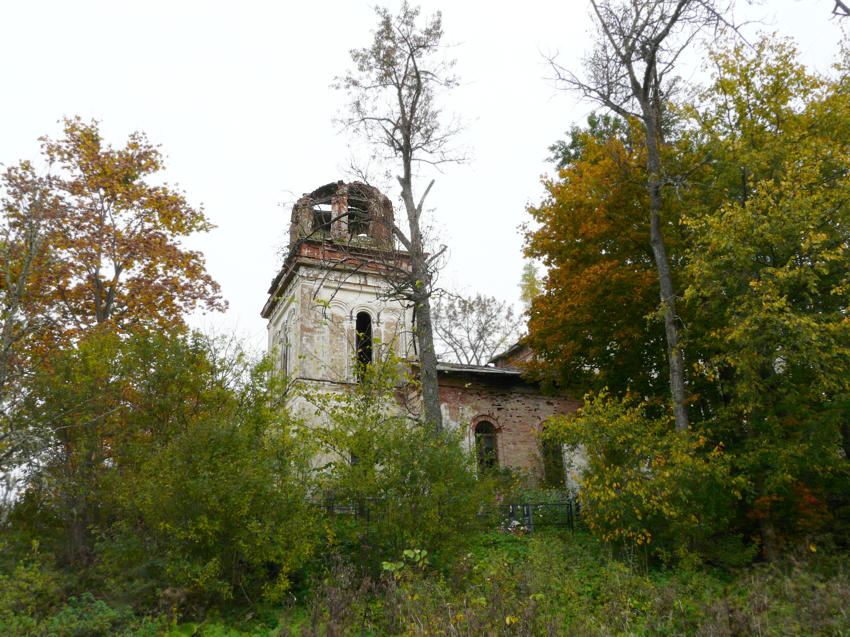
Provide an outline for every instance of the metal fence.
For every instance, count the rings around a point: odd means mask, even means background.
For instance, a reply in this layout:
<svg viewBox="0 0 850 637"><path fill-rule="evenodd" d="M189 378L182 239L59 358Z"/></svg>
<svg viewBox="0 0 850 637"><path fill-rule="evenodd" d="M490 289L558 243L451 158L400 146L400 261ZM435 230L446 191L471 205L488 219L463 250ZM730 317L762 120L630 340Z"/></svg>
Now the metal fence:
<svg viewBox="0 0 850 637"><path fill-rule="evenodd" d="M578 504L573 498L562 500L563 501L511 503L485 506L483 513L493 524L506 530L520 530L531 533L537 528L550 527L560 527L574 530L579 513Z"/></svg>
<svg viewBox="0 0 850 637"><path fill-rule="evenodd" d="M551 527L559 527L574 530L579 516L579 504L573 497L558 501L541 502L504 503L482 505L478 515L490 525L509 531L519 531L533 533L536 528ZM349 516L353 519L367 523L378 523L389 514L394 507L390 507L384 498L366 498L357 500L341 499L327 497L314 503L327 514L343 516Z"/></svg>

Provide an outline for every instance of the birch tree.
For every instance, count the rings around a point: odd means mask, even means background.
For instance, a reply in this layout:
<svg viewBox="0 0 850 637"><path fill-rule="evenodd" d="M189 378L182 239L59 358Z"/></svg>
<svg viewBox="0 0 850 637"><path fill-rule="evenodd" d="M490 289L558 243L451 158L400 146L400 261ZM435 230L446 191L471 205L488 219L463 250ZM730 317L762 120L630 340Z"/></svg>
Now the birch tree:
<svg viewBox="0 0 850 637"><path fill-rule="evenodd" d="M41 305L50 271L55 267L48 238L59 207L57 199L50 191L51 178L39 175L30 163L23 162L19 165L8 168L2 178L3 197L0 205L2 212L0 219L0 476L9 484L12 474L7 472L9 462L21 451L28 433L13 426L10 419L23 395L26 376L34 370L39 358L32 345L33 338L51 322L51 314L43 310Z"/></svg>

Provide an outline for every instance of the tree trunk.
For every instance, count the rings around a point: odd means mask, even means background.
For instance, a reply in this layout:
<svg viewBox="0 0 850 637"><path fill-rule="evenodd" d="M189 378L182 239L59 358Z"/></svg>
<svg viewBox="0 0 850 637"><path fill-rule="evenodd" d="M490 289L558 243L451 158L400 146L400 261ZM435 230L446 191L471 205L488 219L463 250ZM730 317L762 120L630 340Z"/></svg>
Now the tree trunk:
<svg viewBox="0 0 850 637"><path fill-rule="evenodd" d="M433 338L433 328L430 303L430 293L431 281L426 260L419 223L422 203L417 206L414 202L412 192L412 179L409 159L404 161L404 177L399 180L402 188L402 196L408 217L410 237L410 255L412 272L411 291L411 299L414 303L416 334L419 357L420 380L423 399L424 418L427 424L436 435L442 431L442 419L438 386L437 361Z"/></svg>
<svg viewBox="0 0 850 637"><path fill-rule="evenodd" d="M661 227L661 211L662 207L659 138L660 134L656 114L651 104L644 104L643 108L647 150L648 186L650 198L650 240L659 280L660 295L668 352L669 379L676 431L687 432L689 425L688 413L685 404L684 363L679 340L675 299L671 270Z"/></svg>
<svg viewBox="0 0 850 637"><path fill-rule="evenodd" d="M442 420L437 373L437 360L434 346L430 304L430 300L426 294L421 301L417 303L415 310L416 314L416 335L419 352L420 366L420 378L425 420L435 433L442 432Z"/></svg>

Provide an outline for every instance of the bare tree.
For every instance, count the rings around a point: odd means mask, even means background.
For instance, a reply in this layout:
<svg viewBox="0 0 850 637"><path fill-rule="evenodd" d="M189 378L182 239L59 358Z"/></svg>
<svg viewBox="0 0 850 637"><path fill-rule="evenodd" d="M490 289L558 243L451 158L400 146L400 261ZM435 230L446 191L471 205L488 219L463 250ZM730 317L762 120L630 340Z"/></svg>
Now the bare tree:
<svg viewBox="0 0 850 637"><path fill-rule="evenodd" d="M585 62L586 75L581 77L550 60L560 83L626 118L637 118L643 125L647 155L646 184L650 201L649 215L650 241L659 281L661 305L668 350L670 385L676 430L687 431L688 417L686 406L685 371L679 336L679 322L669 259L662 230L664 209L662 191L668 180L662 164L661 151L664 141L664 110L676 80L673 74L680 57L702 30L727 25L723 15L731 6L732 0L720 7L721 0L591 0L592 14L598 33L595 47Z"/></svg>
<svg viewBox="0 0 850 637"><path fill-rule="evenodd" d="M521 315L514 314L514 309L508 302L500 301L494 297L478 294L468 297L456 294L443 294L435 303L433 309L433 323L435 332L440 342L444 345L442 357L467 365L485 365L496 355L516 343L522 334L524 322Z"/></svg>
<svg viewBox="0 0 850 637"><path fill-rule="evenodd" d="M427 19L422 27L417 26L419 10L404 2L395 17L385 8L377 8L378 24L371 47L350 51L356 69L339 79L336 86L348 92L350 112L342 122L361 135L384 160L395 164L400 172L397 176L407 220L406 232L395 224L391 233L409 255L409 267L399 269L394 280L395 294L413 307L425 420L436 431L443 429L437 380L437 359L434 345L431 304L437 255L427 253L422 230L422 216L424 203L434 181L417 193L415 184L417 169L424 164L434 166L463 159L452 152L449 144L459 129L457 123L445 121L436 101L438 92L456 87L457 81L451 70L454 62L442 56L442 23L439 11Z"/></svg>
<svg viewBox="0 0 850 637"><path fill-rule="evenodd" d="M832 13L837 16L842 17L850 17L850 6L846 3L841 0L834 0L835 4Z"/></svg>

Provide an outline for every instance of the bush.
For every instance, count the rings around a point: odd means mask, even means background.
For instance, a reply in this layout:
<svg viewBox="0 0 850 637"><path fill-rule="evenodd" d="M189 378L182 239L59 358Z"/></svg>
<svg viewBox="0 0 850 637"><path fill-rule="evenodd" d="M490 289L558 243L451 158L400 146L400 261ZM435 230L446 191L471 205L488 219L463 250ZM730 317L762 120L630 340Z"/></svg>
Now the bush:
<svg viewBox="0 0 850 637"><path fill-rule="evenodd" d="M665 417L651 419L645 415L644 406L630 401L611 398L603 393L596 397L587 397L584 406L576 416L563 418L550 426L547 434L585 453L587 465L582 474L580 498L583 519L591 530L607 542L632 550L643 549L659 556L684 555L690 551L709 547L710 538L726 529L735 512L735 506L745 485L742 480L731 476L729 462L721 447L706 448L705 440L692 432L681 434L674 431L672 420Z"/></svg>
<svg viewBox="0 0 850 637"><path fill-rule="evenodd" d="M22 626L25 618L34 625L39 618L49 615L64 597L71 583L71 579L65 574L49 565L50 560L42 558L38 551L38 545L34 544L30 555L18 562L8 575L0 575L0 621L6 623L0 625L11 626L11 618L17 617ZM0 634L15 633L7 629Z"/></svg>
<svg viewBox="0 0 850 637"><path fill-rule="evenodd" d="M490 502L492 492L489 479L476 477L474 458L463 448L460 431L436 433L404 415L395 399L396 366L391 362L371 364L364 370L361 382L346 392L312 394L307 397L326 421L326 425L311 431L318 440L325 462L319 472L319 485L326 498L326 527L330 547L340 547L374 570L382 560L395 559L404 549L424 549L446 561L468 541L468 536L481 525L478 515L481 505ZM351 515L337 514L340 505L348 506Z"/></svg>
<svg viewBox="0 0 850 637"><path fill-rule="evenodd" d="M180 605L186 602L219 602L232 599L236 593L250 601L279 599L290 587L290 575L310 556L314 542L314 511L306 504L309 483L306 478L307 458L286 414L273 406L278 387L265 363L250 370L250 379L231 401L223 406L218 415L194 422L144 459L124 495L125 520L139 519L141 528L119 527L113 539L126 546L135 530L151 540L149 547L135 545L135 555L148 550L152 558L160 561L164 570L163 582L173 593L161 593L161 603Z"/></svg>

